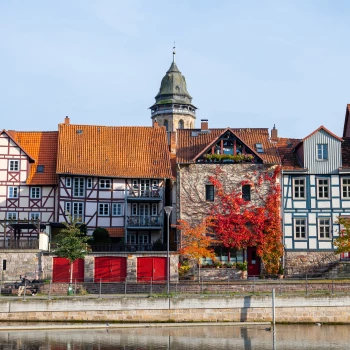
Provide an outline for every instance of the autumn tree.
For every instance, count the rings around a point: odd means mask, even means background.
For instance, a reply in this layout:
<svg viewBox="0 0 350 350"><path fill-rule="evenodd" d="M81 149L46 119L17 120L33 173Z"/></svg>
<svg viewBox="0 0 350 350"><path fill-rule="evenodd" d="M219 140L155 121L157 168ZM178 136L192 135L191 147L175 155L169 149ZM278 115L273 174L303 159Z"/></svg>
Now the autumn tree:
<svg viewBox="0 0 350 350"><path fill-rule="evenodd" d="M190 260L195 261L198 265L203 257L215 259L215 253L211 247L214 242L213 238L209 235L207 235L207 225L205 220L196 225L192 225L184 220L179 220L179 225L176 226L181 232L181 248L179 251L179 253Z"/></svg>
<svg viewBox="0 0 350 350"><path fill-rule="evenodd" d="M249 247L257 247L257 254L261 257L267 273L277 273L280 264L280 260L283 255L282 234L279 210L280 206L279 200L280 196L280 189L277 181L277 177L279 173L279 168L277 168L270 174L262 171L259 175L256 171L253 175L246 175L246 178L239 183L239 188L235 187L228 191L224 184L222 177L223 169L217 168L215 175L209 177L209 181L215 186L216 200L212 207L210 215L208 219L212 228L223 245L228 248L234 248L238 250L245 249ZM242 196L242 186L249 184L253 190L254 188L256 199L255 201L245 200Z"/></svg>
<svg viewBox="0 0 350 350"><path fill-rule="evenodd" d="M338 219L336 223L342 226L343 227L340 231L339 233L339 237L335 238L333 241L333 245L335 246L336 250L336 254L342 253L350 251L350 219L338 217Z"/></svg>

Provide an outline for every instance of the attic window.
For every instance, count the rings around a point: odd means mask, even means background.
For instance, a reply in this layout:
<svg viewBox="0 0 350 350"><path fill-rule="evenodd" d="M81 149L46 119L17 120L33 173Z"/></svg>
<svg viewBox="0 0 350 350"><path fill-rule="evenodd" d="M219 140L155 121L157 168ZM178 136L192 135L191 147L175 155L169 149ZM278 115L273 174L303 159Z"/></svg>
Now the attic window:
<svg viewBox="0 0 350 350"><path fill-rule="evenodd" d="M44 165L38 165L37 168L37 172L39 173L43 173L44 171Z"/></svg>
<svg viewBox="0 0 350 350"><path fill-rule="evenodd" d="M83 134L83 130L79 129L75 131L77 132L75 133L79 134Z"/></svg>
<svg viewBox="0 0 350 350"><path fill-rule="evenodd" d="M264 153L263 145L261 143L257 143L256 145L256 149L258 153Z"/></svg>
<svg viewBox="0 0 350 350"><path fill-rule="evenodd" d="M191 134L192 137L197 137L198 136L198 132L196 132L192 131Z"/></svg>

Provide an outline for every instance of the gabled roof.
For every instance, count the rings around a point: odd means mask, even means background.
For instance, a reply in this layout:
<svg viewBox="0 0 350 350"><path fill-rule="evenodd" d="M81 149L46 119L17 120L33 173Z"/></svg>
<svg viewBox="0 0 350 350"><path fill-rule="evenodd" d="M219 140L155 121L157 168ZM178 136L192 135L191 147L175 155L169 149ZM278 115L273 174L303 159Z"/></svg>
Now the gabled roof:
<svg viewBox="0 0 350 350"><path fill-rule="evenodd" d="M242 129L226 128L224 129L209 129L209 132L203 132L199 129L178 129L177 152L177 163L194 163L196 157L206 149L222 135L225 131L230 130L235 135L247 146L252 150L254 150L257 143L262 143L265 152L258 155L263 161L264 163L273 164L280 164L280 160L278 154L276 146L269 139L269 133L267 128L248 128ZM198 136L192 136L194 132Z"/></svg>
<svg viewBox="0 0 350 350"><path fill-rule="evenodd" d="M14 134L15 142L35 159L35 163L31 165L29 175L27 180L27 184L32 185L52 185L57 184L56 167L57 156L58 134L57 130L52 132L17 132ZM44 166L43 172L37 172L38 165Z"/></svg>
<svg viewBox="0 0 350 350"><path fill-rule="evenodd" d="M303 169L299 163L295 149L300 143L301 139L282 138L278 138L277 146L282 165L282 169L287 170L294 170Z"/></svg>
<svg viewBox="0 0 350 350"><path fill-rule="evenodd" d="M7 131L3 129L0 133L0 135L2 134L6 134L16 145L17 146L28 156L29 160L31 163L35 161L34 160L32 156L20 145L18 143L15 138L16 132L14 130L8 131Z"/></svg>
<svg viewBox="0 0 350 350"><path fill-rule="evenodd" d="M330 131L322 125L320 127L308 135L305 138L304 137L302 141L304 141L321 130L323 130L329 134L330 135L342 142L343 140L343 139L339 137Z"/></svg>
<svg viewBox="0 0 350 350"><path fill-rule="evenodd" d="M105 177L136 178L172 178L169 152L167 144L166 131L164 127L153 128L151 127L115 127L88 125L59 124L59 136L58 151L57 174L66 174L91 175Z"/></svg>

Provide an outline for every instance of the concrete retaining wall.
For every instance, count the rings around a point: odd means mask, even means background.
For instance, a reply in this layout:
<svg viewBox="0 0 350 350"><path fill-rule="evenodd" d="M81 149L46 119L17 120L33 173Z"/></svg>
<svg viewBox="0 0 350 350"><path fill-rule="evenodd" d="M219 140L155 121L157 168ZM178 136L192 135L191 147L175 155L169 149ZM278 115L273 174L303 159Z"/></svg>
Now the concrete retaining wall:
<svg viewBox="0 0 350 350"><path fill-rule="evenodd" d="M252 322L265 321L271 321L271 308L272 302L270 297L222 297L176 298L120 298L106 299L48 300L29 299L25 301L19 300L0 300L0 321L83 321L100 322L104 321L131 322L193 322L248 321ZM350 297L314 297L304 298L303 297L276 297L276 322L295 322L350 323Z"/></svg>

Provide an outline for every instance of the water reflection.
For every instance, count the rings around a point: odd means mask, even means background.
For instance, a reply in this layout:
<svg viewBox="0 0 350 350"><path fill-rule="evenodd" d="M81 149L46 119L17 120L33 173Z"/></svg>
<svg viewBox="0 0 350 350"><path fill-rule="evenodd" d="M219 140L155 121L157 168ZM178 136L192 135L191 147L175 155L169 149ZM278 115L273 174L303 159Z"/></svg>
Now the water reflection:
<svg viewBox="0 0 350 350"><path fill-rule="evenodd" d="M347 349L350 339L350 326L346 325L329 326L325 325L320 327L315 325L276 325L275 342L273 332L266 330L266 326L249 326L245 327L221 326L206 326L166 328L143 328L121 329L91 330L60 330L58 325L56 331L40 331L0 332L0 350L27 350L31 349L50 350L76 350L85 349L90 350L119 349L132 350L155 349L182 349L219 350L224 349L247 350L267 350L276 349L280 350L303 349L307 350L340 349Z"/></svg>

